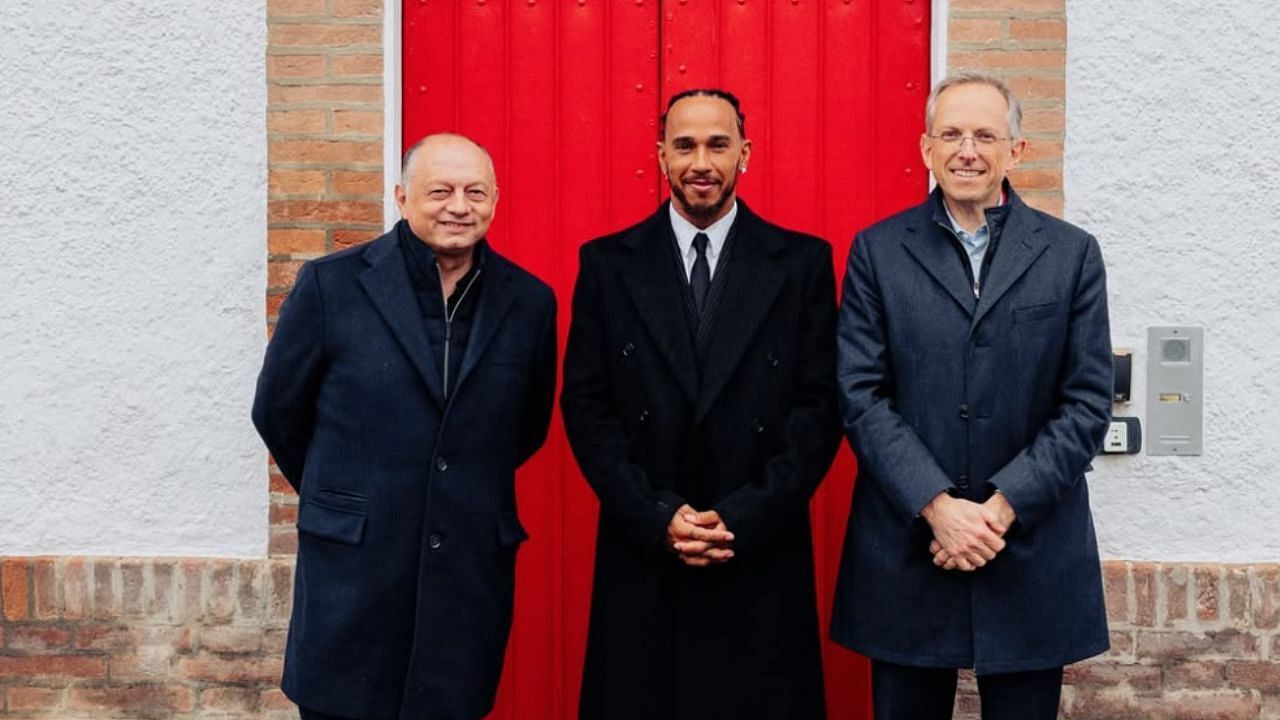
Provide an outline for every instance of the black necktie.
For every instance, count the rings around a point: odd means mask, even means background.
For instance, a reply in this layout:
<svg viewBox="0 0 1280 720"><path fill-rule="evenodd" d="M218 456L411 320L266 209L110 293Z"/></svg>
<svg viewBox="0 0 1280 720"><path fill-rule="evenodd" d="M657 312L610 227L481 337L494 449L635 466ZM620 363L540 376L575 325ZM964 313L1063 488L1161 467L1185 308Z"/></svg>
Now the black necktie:
<svg viewBox="0 0 1280 720"><path fill-rule="evenodd" d="M693 246L697 255L691 270L690 283L696 310L700 315L703 311L704 305L710 283L710 271L706 251L709 239L705 233L697 233L693 240Z"/></svg>

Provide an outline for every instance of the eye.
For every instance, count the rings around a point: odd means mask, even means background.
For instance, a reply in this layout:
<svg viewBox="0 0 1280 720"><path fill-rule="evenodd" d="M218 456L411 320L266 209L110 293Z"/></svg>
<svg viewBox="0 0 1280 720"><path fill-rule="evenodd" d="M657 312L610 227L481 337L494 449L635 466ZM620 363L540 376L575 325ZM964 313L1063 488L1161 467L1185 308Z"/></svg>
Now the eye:
<svg viewBox="0 0 1280 720"><path fill-rule="evenodd" d="M445 199L449 197L450 193L449 191L443 188L437 188L429 190L428 194L431 199Z"/></svg>
<svg viewBox="0 0 1280 720"><path fill-rule="evenodd" d="M945 142L951 143L959 141L962 137L962 133L958 130L954 129L946 129L941 132L938 137Z"/></svg>
<svg viewBox="0 0 1280 720"><path fill-rule="evenodd" d="M686 152L692 149L692 143L686 140L676 140L673 144L674 149L681 152Z"/></svg>
<svg viewBox="0 0 1280 720"><path fill-rule="evenodd" d="M487 198L487 193L483 190L478 188L468 189L467 194L468 198L475 200L483 200Z"/></svg>
<svg viewBox="0 0 1280 720"><path fill-rule="evenodd" d="M711 146L712 150L720 152L728 150L730 147L730 143L726 140L720 140L712 143Z"/></svg>
<svg viewBox="0 0 1280 720"><path fill-rule="evenodd" d="M989 130L981 130L975 133L975 139L982 144L993 144L999 139L994 132Z"/></svg>

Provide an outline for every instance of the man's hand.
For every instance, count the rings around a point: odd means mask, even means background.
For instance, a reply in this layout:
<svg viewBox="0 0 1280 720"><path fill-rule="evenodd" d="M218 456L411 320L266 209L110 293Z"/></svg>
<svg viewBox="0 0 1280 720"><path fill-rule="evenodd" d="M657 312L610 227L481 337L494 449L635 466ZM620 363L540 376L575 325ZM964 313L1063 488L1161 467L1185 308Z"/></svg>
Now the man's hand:
<svg viewBox="0 0 1280 720"><path fill-rule="evenodd" d="M726 562L734 556L731 546L734 537L714 510L698 512L686 503L672 517L667 530L667 545L685 565L699 567Z"/></svg>
<svg viewBox="0 0 1280 720"><path fill-rule="evenodd" d="M1009 525L1001 520L1013 515L1012 510L999 494L1000 500L989 505L951 497L946 493L940 493L920 513L930 525L935 538L930 545L934 564L945 569L959 569L963 571L972 571L982 567L1004 548L1005 544L1002 537Z"/></svg>

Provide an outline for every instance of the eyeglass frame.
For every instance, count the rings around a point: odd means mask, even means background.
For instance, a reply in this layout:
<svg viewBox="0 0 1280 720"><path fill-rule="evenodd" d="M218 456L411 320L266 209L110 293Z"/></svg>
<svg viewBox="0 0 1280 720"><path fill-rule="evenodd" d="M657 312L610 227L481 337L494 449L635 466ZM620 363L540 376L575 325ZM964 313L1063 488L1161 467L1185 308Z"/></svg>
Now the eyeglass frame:
<svg viewBox="0 0 1280 720"><path fill-rule="evenodd" d="M926 133L926 137L936 140L948 146L962 147L966 140L970 141L974 147L990 147L1001 141L1014 141L1018 139L1014 137L1002 137L992 134L989 139L980 139L978 133L964 134L957 130L950 130L936 135ZM959 137L951 138L944 137L951 132L959 133ZM991 132L989 131L977 131L980 132Z"/></svg>

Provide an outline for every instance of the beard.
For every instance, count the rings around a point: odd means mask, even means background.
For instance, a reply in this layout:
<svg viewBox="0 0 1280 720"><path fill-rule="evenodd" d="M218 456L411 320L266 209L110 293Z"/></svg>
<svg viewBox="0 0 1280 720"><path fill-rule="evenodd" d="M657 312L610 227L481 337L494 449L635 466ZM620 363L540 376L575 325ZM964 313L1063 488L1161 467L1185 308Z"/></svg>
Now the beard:
<svg viewBox="0 0 1280 720"><path fill-rule="evenodd" d="M721 187L719 196L710 202L699 204L690 201L689 196L685 192L683 187L668 177L668 182L672 196L687 217L696 224L708 224L720 215L726 206L735 196L737 177L736 167L734 173L725 180Z"/></svg>

